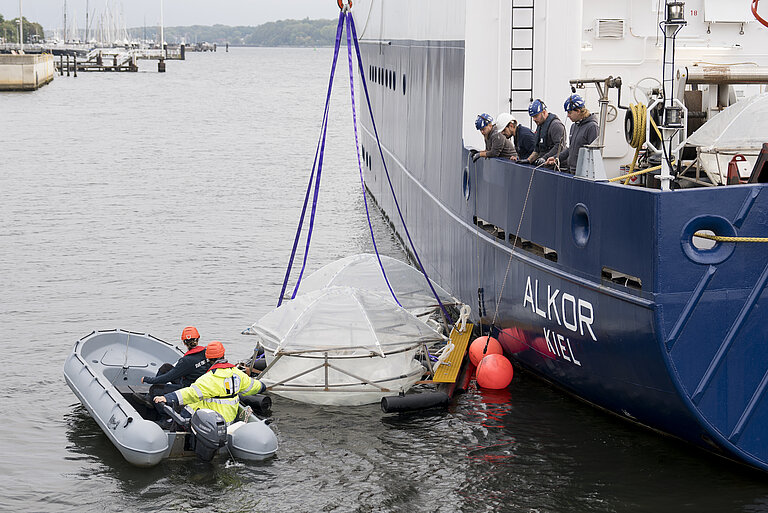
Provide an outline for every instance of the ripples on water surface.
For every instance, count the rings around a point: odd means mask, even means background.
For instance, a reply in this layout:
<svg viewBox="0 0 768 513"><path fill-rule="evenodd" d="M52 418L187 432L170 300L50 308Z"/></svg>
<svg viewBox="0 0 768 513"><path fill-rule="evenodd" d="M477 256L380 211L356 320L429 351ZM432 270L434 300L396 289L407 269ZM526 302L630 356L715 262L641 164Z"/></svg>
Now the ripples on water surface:
<svg viewBox="0 0 768 513"><path fill-rule="evenodd" d="M559 394L519 372L508 392L468 392L449 412L423 416L383 417L377 405L351 409L310 407L276 397L273 412L281 445L277 458L260 464L234 465L170 461L148 470L129 467L66 386L60 370L75 341L95 329L120 328L148 332L175 343L184 325L196 324L205 340L221 339L235 358L247 357L253 344L238 332L274 307L315 150L332 51L328 49L234 49L229 53L189 54L187 62L169 62L167 74L157 74L151 62L138 74L82 74L77 79L64 77L34 93L0 93L0 315L6 363L0 378L3 393L0 427L0 511L371 511L652 512L673 511L768 512L768 480L679 444L629 426ZM357 172L347 86L341 76L334 94L321 203L309 266L311 270L342 256L371 250ZM373 214L380 251L402 260L403 254L380 215Z"/></svg>

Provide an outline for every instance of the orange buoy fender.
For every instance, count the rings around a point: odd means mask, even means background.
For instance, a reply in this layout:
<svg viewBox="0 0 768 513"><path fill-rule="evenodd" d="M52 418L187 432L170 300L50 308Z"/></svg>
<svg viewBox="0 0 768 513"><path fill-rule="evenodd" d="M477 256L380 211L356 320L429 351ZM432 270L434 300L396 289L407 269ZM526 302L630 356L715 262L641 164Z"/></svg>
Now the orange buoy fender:
<svg viewBox="0 0 768 513"><path fill-rule="evenodd" d="M491 354L502 354L503 350L501 345L496 338L486 336L482 336L475 339L471 344L469 350L470 361L473 365L477 366L484 356Z"/></svg>
<svg viewBox="0 0 768 513"><path fill-rule="evenodd" d="M513 367L509 360L501 354L488 354L481 360L476 372L476 379L478 384L481 388L494 389L502 389L507 387L511 382L514 374Z"/></svg>

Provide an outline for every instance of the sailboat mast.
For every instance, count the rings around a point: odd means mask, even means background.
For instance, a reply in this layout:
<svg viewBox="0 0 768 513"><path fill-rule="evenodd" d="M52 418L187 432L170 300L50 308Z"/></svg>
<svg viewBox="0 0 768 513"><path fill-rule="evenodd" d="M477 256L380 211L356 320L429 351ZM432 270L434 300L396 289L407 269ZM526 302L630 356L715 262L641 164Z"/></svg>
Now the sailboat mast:
<svg viewBox="0 0 768 513"><path fill-rule="evenodd" d="M163 0L160 0L160 45L161 51L164 47L164 37L163 16Z"/></svg>
<svg viewBox="0 0 768 513"><path fill-rule="evenodd" d="M22 54L23 52L23 27L22 4L22 0L19 0L19 38L20 50Z"/></svg>

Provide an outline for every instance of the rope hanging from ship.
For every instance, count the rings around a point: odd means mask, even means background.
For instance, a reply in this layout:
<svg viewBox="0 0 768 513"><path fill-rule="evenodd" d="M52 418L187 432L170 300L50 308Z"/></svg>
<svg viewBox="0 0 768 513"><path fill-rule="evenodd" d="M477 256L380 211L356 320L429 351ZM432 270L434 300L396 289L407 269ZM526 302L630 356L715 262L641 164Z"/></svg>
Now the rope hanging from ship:
<svg viewBox="0 0 768 513"><path fill-rule="evenodd" d="M290 276L305 217L310 194L313 190L312 207L301 269L291 297L295 299L306 265L314 223L319 192L328 121L330 99L345 20L347 31L346 37L352 110L356 152L358 160L358 168L370 234L381 272L396 303L401 306L386 274L376 243L369 211L360 155L354 88L354 76L352 50L352 43L354 43L359 73L364 90L373 129L382 162L397 210L412 251L421 272L424 276L447 322L453 323L452 319L439 297L422 264L403 217L387 167L375 122L364 72L355 25L350 10L352 6L351 0L345 6L342 0L336 0L341 10L338 23L332 64L320 138L316 150L315 159L307 188L300 218L277 306L281 305Z"/></svg>
<svg viewBox="0 0 768 513"><path fill-rule="evenodd" d="M496 299L494 313L489 329L489 334L497 319L501 301L503 294L506 282L517 245L519 240L519 236L531 189L534 176L536 171L546 164L542 163L532 169L521 214L509 258L504 277L502 280L499 293ZM558 155L564 150L565 140L561 140L557 149L556 155ZM555 169L559 172L561 171L559 158L555 158ZM490 341L489 336L482 354L486 354ZM478 253L478 282L480 282L479 259ZM475 199L475 210L474 215L477 216L477 205ZM476 226L476 232L479 238L479 231ZM475 166L475 174L477 167Z"/></svg>

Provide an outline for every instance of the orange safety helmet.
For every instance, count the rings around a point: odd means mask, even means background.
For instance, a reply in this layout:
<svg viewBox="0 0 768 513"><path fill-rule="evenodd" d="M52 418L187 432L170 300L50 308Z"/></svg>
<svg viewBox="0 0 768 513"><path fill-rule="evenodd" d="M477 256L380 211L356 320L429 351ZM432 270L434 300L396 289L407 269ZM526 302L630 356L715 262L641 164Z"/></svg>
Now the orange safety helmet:
<svg viewBox="0 0 768 513"><path fill-rule="evenodd" d="M189 326L184 328L181 336L181 340L184 341L192 339L199 339L200 337L198 330L194 326Z"/></svg>
<svg viewBox="0 0 768 513"><path fill-rule="evenodd" d="M224 347L222 343L218 341L212 341L207 347L205 353L205 357L208 359L217 359L222 357L225 355L225 351Z"/></svg>

